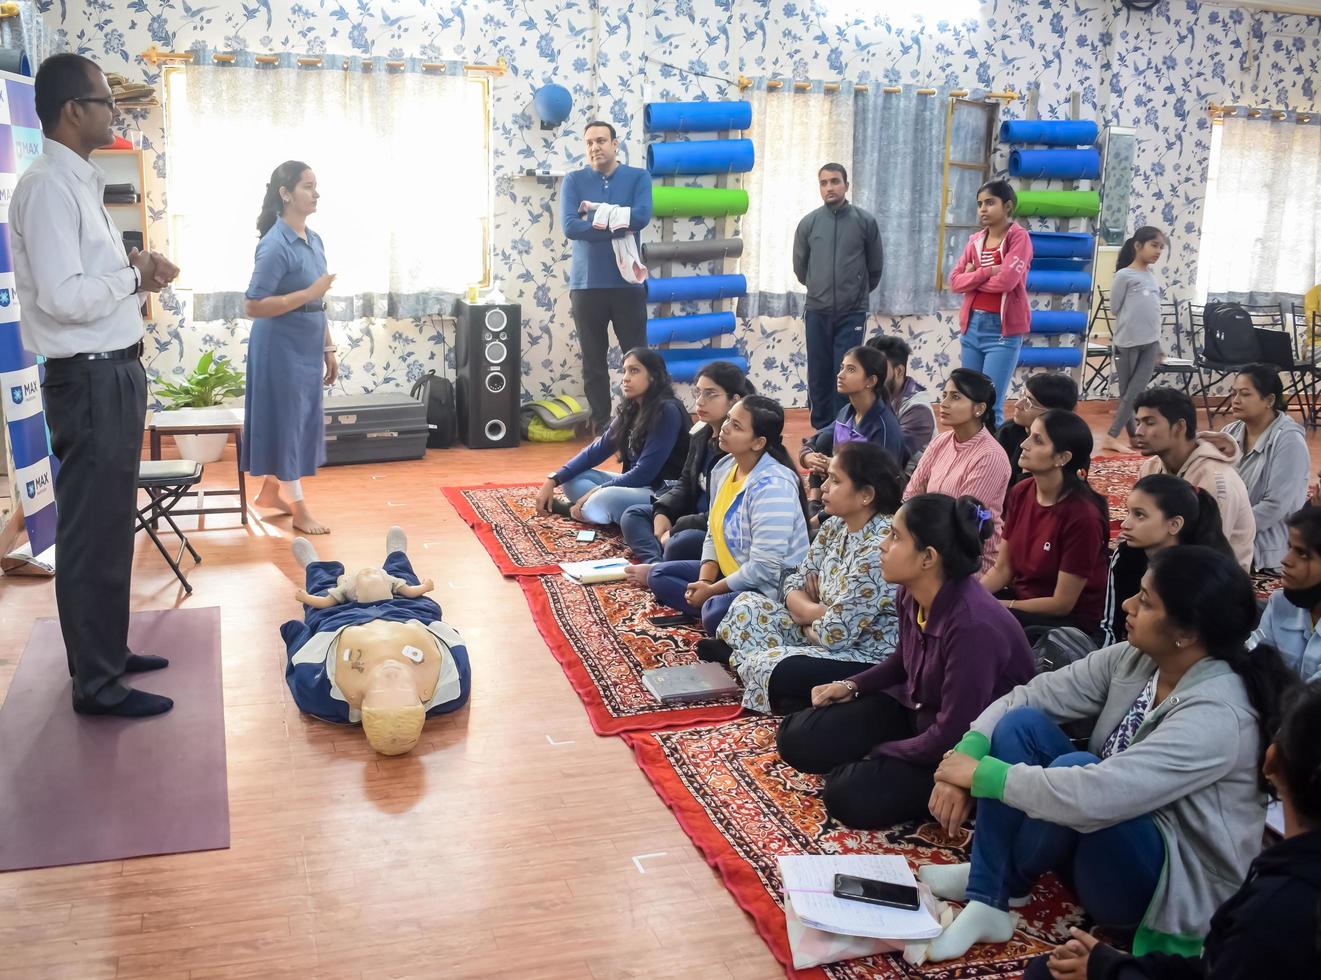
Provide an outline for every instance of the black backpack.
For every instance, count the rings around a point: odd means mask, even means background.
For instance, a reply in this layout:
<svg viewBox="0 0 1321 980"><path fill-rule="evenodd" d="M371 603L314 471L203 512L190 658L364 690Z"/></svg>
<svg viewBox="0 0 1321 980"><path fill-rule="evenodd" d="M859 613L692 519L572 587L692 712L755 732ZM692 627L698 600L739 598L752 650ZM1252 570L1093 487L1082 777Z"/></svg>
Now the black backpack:
<svg viewBox="0 0 1321 980"><path fill-rule="evenodd" d="M1237 366L1262 360L1260 346L1250 314L1240 304L1227 302L1207 303L1204 308L1203 319L1205 334L1205 356L1207 361L1218 364Z"/></svg>
<svg viewBox="0 0 1321 980"><path fill-rule="evenodd" d="M415 383L411 390L411 396L426 405L428 431L427 448L449 448L456 442L458 429L455 390L452 381L439 377L434 371L430 371Z"/></svg>

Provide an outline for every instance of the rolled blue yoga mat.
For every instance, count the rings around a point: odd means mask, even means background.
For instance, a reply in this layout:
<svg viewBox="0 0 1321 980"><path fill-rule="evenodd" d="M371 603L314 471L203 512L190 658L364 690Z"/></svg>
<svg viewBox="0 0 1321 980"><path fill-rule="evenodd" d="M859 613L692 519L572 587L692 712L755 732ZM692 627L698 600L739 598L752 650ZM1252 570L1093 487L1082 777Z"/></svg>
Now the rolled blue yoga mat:
<svg viewBox="0 0 1321 980"><path fill-rule="evenodd" d="M660 278L648 278L646 286L648 303L677 302L692 300L716 299L746 295L746 278L741 274L728 275L696 276Z"/></svg>
<svg viewBox="0 0 1321 980"><path fill-rule="evenodd" d="M670 131L679 132L716 132L747 129L751 126L752 109L749 101L698 101L694 102L671 102L649 103L644 106L644 128L650 132Z"/></svg>
<svg viewBox="0 0 1321 980"><path fill-rule="evenodd" d="M1092 233L1072 233L1038 232L1029 232L1035 259L1046 258L1068 258L1089 259L1093 256L1095 242Z"/></svg>
<svg viewBox="0 0 1321 980"><path fill-rule="evenodd" d="M747 359L736 352L734 348L708 348L666 350L660 351L673 381L690 382L695 380L699 371L706 365L716 361L725 361L735 365L745 372L748 368Z"/></svg>
<svg viewBox="0 0 1321 980"><path fill-rule="evenodd" d="M1090 146L1095 143L1098 135L1098 126L1094 121L1082 120L1009 120L1002 123L1000 129L1000 141L1009 144L1034 144L1069 147Z"/></svg>
<svg viewBox="0 0 1321 980"><path fill-rule="evenodd" d="M1100 154L1095 148L1079 149L1012 150L1009 159L1009 173L1011 177L1032 179L1067 180L1097 179L1100 175Z"/></svg>
<svg viewBox="0 0 1321 980"><path fill-rule="evenodd" d="M1030 329L1033 334L1054 335L1068 333L1087 333L1088 317L1087 311L1059 310L1035 310L1031 310Z"/></svg>
<svg viewBox="0 0 1321 980"><path fill-rule="evenodd" d="M654 318L647 320L647 343L649 347L672 343L690 343L733 332L737 323L734 312L720 312L671 317Z"/></svg>
<svg viewBox="0 0 1321 980"><path fill-rule="evenodd" d="M1075 272L1087 272L1091 262L1070 258L1055 258L1034 256L1030 266L1030 271L1052 271Z"/></svg>
<svg viewBox="0 0 1321 980"><path fill-rule="evenodd" d="M647 169L652 176L743 173L752 170L755 160L754 143L748 139L725 140L698 140L683 142L651 143L647 149Z"/></svg>
<svg viewBox="0 0 1321 980"><path fill-rule="evenodd" d="M1082 363L1082 351L1076 347L1050 347L1024 346L1019 353L1018 365L1022 367L1076 367Z"/></svg>
<svg viewBox="0 0 1321 980"><path fill-rule="evenodd" d="M1026 281L1026 288L1028 292L1063 294L1091 292L1091 274L1084 271L1060 271L1046 270L1038 271L1030 268Z"/></svg>

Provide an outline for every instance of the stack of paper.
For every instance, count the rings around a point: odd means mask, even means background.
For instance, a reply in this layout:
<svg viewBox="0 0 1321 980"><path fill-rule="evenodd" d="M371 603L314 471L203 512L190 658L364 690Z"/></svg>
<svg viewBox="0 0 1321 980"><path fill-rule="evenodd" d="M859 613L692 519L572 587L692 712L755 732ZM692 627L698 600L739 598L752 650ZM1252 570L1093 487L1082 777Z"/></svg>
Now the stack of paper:
<svg viewBox="0 0 1321 980"><path fill-rule="evenodd" d="M619 581L625 578L624 570L629 563L625 557L595 561L562 563L560 567L566 579L581 584L593 584Z"/></svg>
<svg viewBox="0 0 1321 980"><path fill-rule="evenodd" d="M832 893L835 874L842 874L916 887L916 881L905 858L895 855L795 855L779 857L778 862L784 889L799 919L809 927L836 934L899 940L920 940L936 938L941 932L941 925L925 908L913 911L836 898Z"/></svg>

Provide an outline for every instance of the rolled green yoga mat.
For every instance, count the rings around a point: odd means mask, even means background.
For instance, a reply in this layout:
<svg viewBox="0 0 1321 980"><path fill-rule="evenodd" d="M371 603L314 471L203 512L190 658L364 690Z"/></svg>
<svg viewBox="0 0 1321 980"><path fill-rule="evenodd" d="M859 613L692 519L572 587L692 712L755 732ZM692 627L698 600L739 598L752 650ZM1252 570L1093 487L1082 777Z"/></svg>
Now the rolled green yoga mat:
<svg viewBox="0 0 1321 980"><path fill-rule="evenodd" d="M676 187L653 185L653 217L680 216L698 216L717 217L745 214L748 208L748 195L746 190L736 189Z"/></svg>
<svg viewBox="0 0 1321 980"><path fill-rule="evenodd" d="M1025 190L1017 192L1017 206L1014 213L1018 216L1093 217L1099 213L1100 207L1099 193L1095 191L1036 191Z"/></svg>

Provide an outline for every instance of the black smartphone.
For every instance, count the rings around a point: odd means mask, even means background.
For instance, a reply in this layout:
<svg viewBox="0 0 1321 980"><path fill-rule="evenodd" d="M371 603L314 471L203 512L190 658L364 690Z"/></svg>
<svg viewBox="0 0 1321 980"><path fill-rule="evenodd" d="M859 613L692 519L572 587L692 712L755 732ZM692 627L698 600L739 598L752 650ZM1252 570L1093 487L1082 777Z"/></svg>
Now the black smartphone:
<svg viewBox="0 0 1321 980"><path fill-rule="evenodd" d="M921 908L918 892L916 886L907 886L842 874L835 874L833 893L837 898L859 901L883 906L915 911Z"/></svg>
<svg viewBox="0 0 1321 980"><path fill-rule="evenodd" d="M674 615L661 615L648 617L648 621L654 626L664 628L668 628L689 625L693 622L687 615L680 614Z"/></svg>

